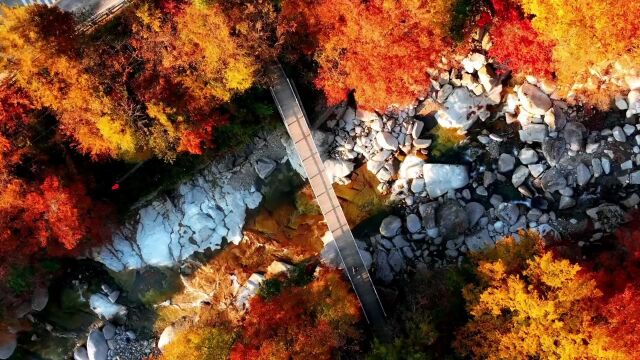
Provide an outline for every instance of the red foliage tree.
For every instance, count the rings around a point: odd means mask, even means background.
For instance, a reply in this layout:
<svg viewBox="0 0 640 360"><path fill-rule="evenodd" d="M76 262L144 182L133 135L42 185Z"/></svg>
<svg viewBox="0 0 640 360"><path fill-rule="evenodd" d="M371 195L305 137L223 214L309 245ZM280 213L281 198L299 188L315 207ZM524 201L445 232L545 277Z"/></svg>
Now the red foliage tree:
<svg viewBox="0 0 640 360"><path fill-rule="evenodd" d="M489 55L519 74L531 75L548 79L553 76L553 62L552 55L553 45L551 41L543 40L532 26L531 21L525 17L521 8L510 0L492 0L494 22L489 32L492 42L492 46L489 50Z"/></svg>
<svg viewBox="0 0 640 360"><path fill-rule="evenodd" d="M26 127L30 121L30 115L33 111L33 106L27 94L19 89L7 86L0 86L0 179L8 170L8 168L19 163L26 150L25 146L19 146L16 142L20 140L26 133Z"/></svg>
<svg viewBox="0 0 640 360"><path fill-rule="evenodd" d="M616 295L609 300L604 306L604 314L608 320L607 333L617 348L622 349L634 359L640 358L640 343L637 336L640 332L640 303L638 300L640 297L640 290L634 286L628 286L623 292Z"/></svg>
<svg viewBox="0 0 640 360"><path fill-rule="evenodd" d="M33 255L42 250L53 256L72 254L80 250L83 240L91 238L93 246L106 237L105 228L102 224L103 218L108 211L106 206L92 202L86 193L85 187L79 181L64 186L57 176L47 176L40 185L32 185L15 178L5 183L0 192L0 258L5 259L20 260Z"/></svg>
<svg viewBox="0 0 640 360"><path fill-rule="evenodd" d="M348 284L342 279L342 275L336 271L323 270L317 279L305 287L288 288L277 296L269 300L258 297L252 298L250 310L244 322L242 338L234 347L230 358L235 360L266 359L331 359L334 351L350 337L355 336L353 325L359 320L359 309L357 300L351 292Z"/></svg>

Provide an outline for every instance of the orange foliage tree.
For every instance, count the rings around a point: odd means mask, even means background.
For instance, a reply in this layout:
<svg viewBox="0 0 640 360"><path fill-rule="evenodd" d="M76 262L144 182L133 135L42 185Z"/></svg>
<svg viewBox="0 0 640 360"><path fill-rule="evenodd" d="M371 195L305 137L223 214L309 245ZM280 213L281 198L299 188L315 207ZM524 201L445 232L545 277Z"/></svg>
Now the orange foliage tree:
<svg viewBox="0 0 640 360"><path fill-rule="evenodd" d="M412 103L417 95L431 86L427 70L436 66L453 42L448 38L454 0L314 0L284 1L279 31L284 39L298 40L306 36L309 40L301 45L308 50L318 46L314 54L319 66L316 85L324 91L329 103L334 104L344 100L349 92L354 89L356 98L360 106L381 109L393 104L404 105Z"/></svg>
<svg viewBox="0 0 640 360"><path fill-rule="evenodd" d="M635 20L640 14L640 3L630 2L621 7L619 1L613 0L591 1L587 0L571 1L539 0L518 0L527 15L531 15L533 28L538 32L544 41L553 42L553 65L559 84L569 91L574 83L582 84L573 90L584 92L589 99L602 106L609 106L609 96L619 91L619 87L607 81L609 77L617 75L621 68L627 71L640 71L640 28Z"/></svg>
<svg viewBox="0 0 640 360"><path fill-rule="evenodd" d="M464 293L472 320L459 331L455 346L462 355L470 355L475 358L502 359L513 358L622 359L628 354L616 347L598 324L598 300L602 294L597 288L594 280L582 272L581 267L566 260L558 260L549 252L543 252L522 264L513 261L509 266L501 260L493 261L481 261L478 267L478 274L484 285L479 287L469 286ZM517 255L514 259L519 258L518 251L502 252L506 254ZM517 244L513 242L506 247L517 248Z"/></svg>
<svg viewBox="0 0 640 360"><path fill-rule="evenodd" d="M75 22L71 14L65 13L55 7L35 6L10 8L5 6L0 8L2 15L0 22L0 46L3 50L3 55L0 59L0 70L10 76L15 84L27 93L36 107L52 110L60 122L59 130L74 142L80 151L96 157L103 156L118 156L122 154L130 154L136 151L136 144L125 113L111 102L109 97L105 96L97 79L86 72L82 64L82 49L75 31Z"/></svg>
<svg viewBox="0 0 640 360"><path fill-rule="evenodd" d="M242 335L232 350L231 359L237 360L250 359L331 359L334 351L348 340L357 336L354 324L358 322L360 311L358 303L348 284L338 271L323 269L315 280L303 287L294 287L285 289L278 295L267 300L255 296L250 303L250 309L242 327Z"/></svg>

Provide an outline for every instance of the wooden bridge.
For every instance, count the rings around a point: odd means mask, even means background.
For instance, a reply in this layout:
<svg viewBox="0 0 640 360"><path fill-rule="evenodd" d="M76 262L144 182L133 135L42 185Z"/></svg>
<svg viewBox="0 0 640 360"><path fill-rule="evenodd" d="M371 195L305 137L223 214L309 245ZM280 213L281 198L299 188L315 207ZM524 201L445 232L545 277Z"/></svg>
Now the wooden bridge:
<svg viewBox="0 0 640 360"><path fill-rule="evenodd" d="M359 300L366 318L380 338L386 338L385 319L386 315L376 290L357 247L356 243L334 190L331 182L326 175L325 169L311 134L307 118L295 88L285 74L280 65L272 67L272 74L275 79L271 88L272 94L289 134L293 140L296 151L301 161L329 230L332 234L347 275Z"/></svg>

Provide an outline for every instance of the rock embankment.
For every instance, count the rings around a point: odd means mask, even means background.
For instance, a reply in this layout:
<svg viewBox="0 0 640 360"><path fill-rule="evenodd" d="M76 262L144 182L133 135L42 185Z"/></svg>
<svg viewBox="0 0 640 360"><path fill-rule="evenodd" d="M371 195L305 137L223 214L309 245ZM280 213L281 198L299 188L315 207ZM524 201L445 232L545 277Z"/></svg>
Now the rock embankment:
<svg viewBox="0 0 640 360"><path fill-rule="evenodd" d="M241 239L247 209L255 209L260 203L263 197L259 190L261 182L273 172L277 165L288 160L288 154L283 142L287 137L283 128L279 130L259 135L240 153L229 154L214 161L194 177L184 182L173 192L156 197L153 201L137 210L137 216L114 234L112 243L94 250L92 256L98 261L115 271L141 268L145 266L171 266L199 251L207 249L219 249L224 242L238 243Z"/></svg>

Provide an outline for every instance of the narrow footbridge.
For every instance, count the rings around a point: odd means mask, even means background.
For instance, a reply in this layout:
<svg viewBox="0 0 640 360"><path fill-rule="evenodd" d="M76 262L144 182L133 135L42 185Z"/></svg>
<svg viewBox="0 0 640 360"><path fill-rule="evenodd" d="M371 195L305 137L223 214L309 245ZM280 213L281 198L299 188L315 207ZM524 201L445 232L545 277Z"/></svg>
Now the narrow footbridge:
<svg viewBox="0 0 640 360"><path fill-rule="evenodd" d="M366 318L373 327L379 337L385 337L385 319L386 315L369 273L366 268L337 197L332 186L332 182L328 179L324 166L312 137L307 118L295 88L285 74L280 65L272 67L272 75L274 79L271 88L272 94L289 134L293 140L296 151L301 161L327 225L332 234L347 275L359 300Z"/></svg>

